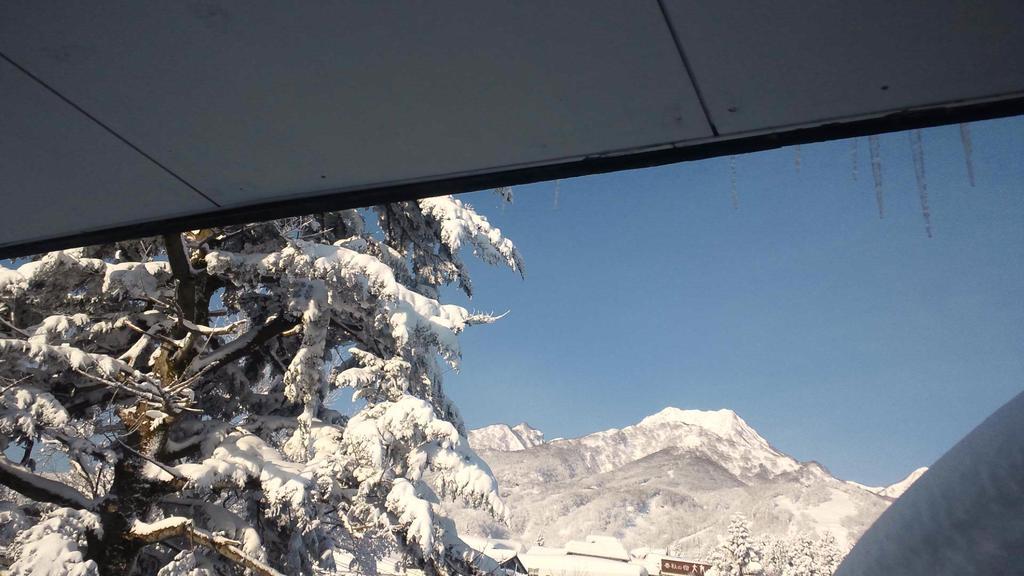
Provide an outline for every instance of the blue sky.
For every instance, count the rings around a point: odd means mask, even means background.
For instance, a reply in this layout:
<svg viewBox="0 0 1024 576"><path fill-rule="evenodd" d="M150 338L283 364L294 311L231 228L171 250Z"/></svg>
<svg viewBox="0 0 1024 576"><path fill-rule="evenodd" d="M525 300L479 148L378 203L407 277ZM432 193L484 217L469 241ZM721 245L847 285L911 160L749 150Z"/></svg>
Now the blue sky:
<svg viewBox="0 0 1024 576"><path fill-rule="evenodd" d="M491 191L463 196L515 241L527 261L526 280L508 271L474 264L475 309L512 313L495 325L471 328L462 337L464 359L460 373L448 375L447 386L469 426L527 421L553 438L627 425L666 406L707 409L732 408L778 448L798 458L819 460L840 477L876 485L896 482L916 467L929 464L1024 386L1024 117L971 124L976 187L969 187L958 126L923 130L925 162L934 238L925 235L907 132L880 136L886 216L878 219L866 137L858 140L858 179L854 182L850 140L803 146L798 153L790 148L736 157L737 211L730 202L730 160L726 158L561 181L556 209L553 182L516 188L515 204L503 208Z"/></svg>

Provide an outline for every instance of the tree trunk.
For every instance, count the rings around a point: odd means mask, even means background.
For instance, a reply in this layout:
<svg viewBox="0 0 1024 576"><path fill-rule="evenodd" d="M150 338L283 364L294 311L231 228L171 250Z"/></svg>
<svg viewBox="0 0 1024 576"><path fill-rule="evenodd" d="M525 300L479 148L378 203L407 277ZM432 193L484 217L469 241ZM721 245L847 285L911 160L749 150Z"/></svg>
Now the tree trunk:
<svg viewBox="0 0 1024 576"><path fill-rule="evenodd" d="M114 480L109 493L102 503L99 510L103 534L95 546L90 543L89 552L92 559L96 561L101 576L127 576L133 572L136 560L142 547L138 542L131 540L128 536L135 518L144 518L148 515L155 493L151 486L142 476L141 458L123 450L123 456L116 466Z"/></svg>
<svg viewBox="0 0 1024 576"><path fill-rule="evenodd" d="M90 557L96 561L101 575L130 575L134 569L137 557L145 544L131 538L130 533L135 519L148 520L157 502L161 497L174 492L182 487L180 481L166 481L155 478L146 469L155 467L146 460L156 460L166 445L168 422L162 422L156 426L147 414L145 405L139 404L133 408L121 410L118 415L128 430L134 430L125 440L120 451L120 457L114 469L114 478L109 492L99 506L103 534L96 548L89 547Z"/></svg>

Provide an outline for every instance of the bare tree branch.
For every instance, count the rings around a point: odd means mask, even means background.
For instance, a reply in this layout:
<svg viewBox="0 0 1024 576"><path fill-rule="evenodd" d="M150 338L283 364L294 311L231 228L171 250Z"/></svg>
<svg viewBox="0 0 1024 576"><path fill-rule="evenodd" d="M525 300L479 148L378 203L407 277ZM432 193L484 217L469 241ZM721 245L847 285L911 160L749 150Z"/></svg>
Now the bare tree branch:
<svg viewBox="0 0 1024 576"><path fill-rule="evenodd" d="M164 342L176 348L179 348L183 346L182 342L168 337L158 333L152 329L149 331L144 330L131 322L126 320L125 325L130 329L142 335L154 338Z"/></svg>
<svg viewBox="0 0 1024 576"><path fill-rule="evenodd" d="M155 394L121 383L96 376L86 372L77 368L72 368L73 371L89 379L100 383L108 387L126 392L137 397L162 405L166 404L165 399Z"/></svg>
<svg viewBox="0 0 1024 576"><path fill-rule="evenodd" d="M15 326L14 324L8 321L1 316L0 317L0 324L4 325L19 335L27 339L31 337L31 335Z"/></svg>
<svg viewBox="0 0 1024 576"><path fill-rule="evenodd" d="M184 319L183 324L187 330L208 336L229 334L246 325L247 321L239 321L219 327L213 327L197 324Z"/></svg>

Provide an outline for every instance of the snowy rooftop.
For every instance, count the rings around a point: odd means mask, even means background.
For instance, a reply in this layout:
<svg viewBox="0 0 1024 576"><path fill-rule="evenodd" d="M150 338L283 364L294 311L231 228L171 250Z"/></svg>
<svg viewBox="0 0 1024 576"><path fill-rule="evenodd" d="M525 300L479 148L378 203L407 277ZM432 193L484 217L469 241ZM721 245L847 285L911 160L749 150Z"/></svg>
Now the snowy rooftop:
<svg viewBox="0 0 1024 576"><path fill-rule="evenodd" d="M0 106L5 112L0 138L0 172L5 188L5 208L0 217L0 257L106 240L424 196L636 167L873 132L1024 112L1024 26L1024 7L1018 0L906 2L738 2L582 0L549 3L469 2L444 4L332 3L176 3L172 2L74 3L43 0L0 5Z"/></svg>
<svg viewBox="0 0 1024 576"><path fill-rule="evenodd" d="M583 541L570 541L566 543L565 550L567 554L571 555L595 557L624 562L628 562L631 558L629 553L618 539L613 537L590 535Z"/></svg>
<svg viewBox="0 0 1024 576"><path fill-rule="evenodd" d="M649 574L641 563L630 563L631 557L619 540L613 537L590 535L583 541L569 541L564 548L556 548L537 546L530 548L528 552L519 555L521 562L531 572L535 571L542 576L563 576L567 574L575 574L581 576L645 576Z"/></svg>

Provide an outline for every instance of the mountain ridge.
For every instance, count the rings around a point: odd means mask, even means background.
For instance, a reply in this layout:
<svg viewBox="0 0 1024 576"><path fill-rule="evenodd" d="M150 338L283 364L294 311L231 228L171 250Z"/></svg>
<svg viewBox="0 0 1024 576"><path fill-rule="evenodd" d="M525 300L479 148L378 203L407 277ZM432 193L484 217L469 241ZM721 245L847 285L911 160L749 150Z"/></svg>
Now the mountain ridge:
<svg viewBox="0 0 1024 576"><path fill-rule="evenodd" d="M781 537L802 532L832 532L843 545L851 545L895 498L882 492L901 484L904 491L916 477L877 490L833 477L826 467L814 461L802 462L776 449L732 410L701 411L668 407L631 425L592 433L577 438L542 441L543 433L529 426L533 440L525 443L508 425L494 425L470 431L470 443L491 466L513 515L507 528L470 513L455 513L461 531L489 537L510 537L526 541L543 536L548 543L581 538L590 533L603 533L622 538L629 546L672 547L692 554L713 544L735 511L748 515L756 532Z"/></svg>
<svg viewBox="0 0 1024 576"><path fill-rule="evenodd" d="M715 410L682 409L669 406L642 419L636 424L594 432L573 438L557 438L545 441L544 432L524 422L511 426L504 423L497 423L469 430L468 434L471 446L476 450L495 451L519 451L545 444L569 443L597 435L608 435L643 425L648 426L669 423L683 423L701 427L723 436L733 435L738 428L743 435L781 457L803 465L819 467L826 474L835 477L826 465L816 460L800 461L787 455L773 446L734 411L726 408ZM870 486L853 480L843 479L849 484L881 496L896 499L929 468L919 467L897 482L884 486ZM516 441L513 448L504 447L501 436L506 434L515 437ZM529 434L530 441L524 437L524 433Z"/></svg>
<svg viewBox="0 0 1024 576"><path fill-rule="evenodd" d="M533 428L526 421L512 426L502 423L494 424L471 430L468 433L471 447L483 449L501 451L519 451L545 443L543 432Z"/></svg>

